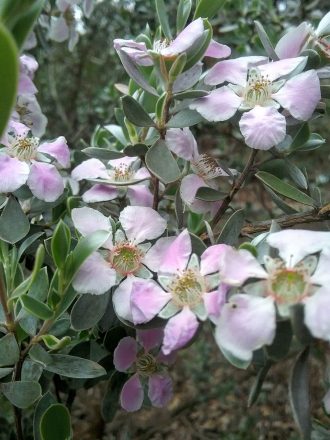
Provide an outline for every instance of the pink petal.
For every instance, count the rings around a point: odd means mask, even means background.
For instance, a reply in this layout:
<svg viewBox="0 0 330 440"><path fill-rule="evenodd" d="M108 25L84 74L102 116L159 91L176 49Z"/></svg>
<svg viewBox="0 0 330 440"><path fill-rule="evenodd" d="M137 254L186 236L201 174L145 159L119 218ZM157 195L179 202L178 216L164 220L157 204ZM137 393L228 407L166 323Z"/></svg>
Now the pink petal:
<svg viewBox="0 0 330 440"><path fill-rule="evenodd" d="M71 214L72 220L75 227L80 233L84 236L91 234L96 231L102 230L110 232L112 230L111 225L109 218L105 216L100 212L91 208L87 207L83 207L81 208L76 208L72 209Z"/></svg>
<svg viewBox="0 0 330 440"><path fill-rule="evenodd" d="M138 279L133 283L131 291L131 310L134 324L139 324L148 322L156 316L171 298L171 294L165 291L153 280L148 280Z"/></svg>
<svg viewBox="0 0 330 440"><path fill-rule="evenodd" d="M149 172L146 167L141 167L143 168L140 168L135 172L134 179L138 180L143 179L149 179L151 177Z"/></svg>
<svg viewBox="0 0 330 440"><path fill-rule="evenodd" d="M144 392L139 376L135 374L125 383L122 389L120 397L120 401L122 408L129 412L133 412L139 410L142 405L144 397Z"/></svg>
<svg viewBox="0 0 330 440"><path fill-rule="evenodd" d="M184 229L169 246L164 254L162 259L159 265L158 272L166 274L164 273L172 274L182 270L186 269L190 255L191 255L192 249L191 241L189 233L187 229Z"/></svg>
<svg viewBox="0 0 330 440"><path fill-rule="evenodd" d="M204 304L209 318L213 323L217 323L223 307L225 303L228 290L228 286L222 283L216 291L206 293L203 297Z"/></svg>
<svg viewBox="0 0 330 440"><path fill-rule="evenodd" d="M166 355L185 346L193 337L197 330L199 325L195 315L188 307L184 307L180 313L169 319L168 323L166 325L164 331L164 339L162 349L163 353Z"/></svg>
<svg viewBox="0 0 330 440"><path fill-rule="evenodd" d="M18 89L17 93L20 95L27 94L33 94L37 93L37 89L32 80L29 76L23 73L21 73L19 78Z"/></svg>
<svg viewBox="0 0 330 440"><path fill-rule="evenodd" d="M258 105L251 110L243 114L240 120L239 124L241 132L247 145L252 148L264 150L268 150L279 143L284 140L286 133L286 118L273 107L262 107Z"/></svg>
<svg viewBox="0 0 330 440"><path fill-rule="evenodd" d="M99 253L95 252L82 264L75 277L72 284L74 288L77 292L85 294L86 293L98 295L103 294L116 284L116 273Z"/></svg>
<svg viewBox="0 0 330 440"><path fill-rule="evenodd" d="M215 335L216 341L220 348L225 350L237 358L246 361L250 361L254 350L258 349L265 345L271 344L275 336L276 322L276 315L274 303L270 297L266 298L262 298L240 294L236 294L231 297L230 302L224 305L216 330Z"/></svg>
<svg viewBox="0 0 330 440"><path fill-rule="evenodd" d="M128 206L121 211L119 218L119 220L123 228L128 239L135 242L137 244L147 240L151 240L156 238L163 234L167 225L166 220L161 217L160 214L151 208L147 207L133 206Z"/></svg>
<svg viewBox="0 0 330 440"><path fill-rule="evenodd" d="M113 353L113 362L115 367L117 371L124 372L128 370L132 366L136 359L138 346L135 339L131 337L125 337L121 339Z"/></svg>
<svg viewBox="0 0 330 440"><path fill-rule="evenodd" d="M200 17L192 22L181 32L179 34L168 47L162 50L161 53L165 57L179 54L186 51L191 48L194 43L202 36L204 31L204 26L203 21Z"/></svg>
<svg viewBox="0 0 330 440"><path fill-rule="evenodd" d="M211 122L224 121L230 119L234 115L241 104L242 100L233 90L226 86L214 90L208 95L204 97L194 100L189 106L190 109L196 110L206 119Z"/></svg>
<svg viewBox="0 0 330 440"><path fill-rule="evenodd" d="M49 35L48 35L51 40L58 42L63 42L69 38L69 29L65 19L61 16L59 17L51 17Z"/></svg>
<svg viewBox="0 0 330 440"><path fill-rule="evenodd" d="M124 281L122 281L119 285L114 292L112 297L114 308L116 313L119 317L128 321L133 322L133 319L131 309L131 292L133 283L139 279L130 274Z"/></svg>
<svg viewBox="0 0 330 440"><path fill-rule="evenodd" d="M290 58L299 56L306 42L310 35L311 28L305 21L298 26L292 29L288 32L280 39L275 47L275 51L280 59Z"/></svg>
<svg viewBox="0 0 330 440"><path fill-rule="evenodd" d="M194 137L189 128L182 128L184 129L177 128L167 130L165 140L169 149L173 152L178 156L188 161L190 161L198 155L197 143Z"/></svg>
<svg viewBox="0 0 330 440"><path fill-rule="evenodd" d="M34 57L30 55L29 55L24 54L19 57L20 65L20 70L25 73L32 78L34 74L38 68L38 63Z"/></svg>
<svg viewBox="0 0 330 440"><path fill-rule="evenodd" d="M311 117L315 109L321 98L320 83L318 76L315 70L309 70L293 77L287 81L281 89L271 97L280 103L282 107L289 111L291 115L297 119L306 121Z"/></svg>
<svg viewBox="0 0 330 440"><path fill-rule="evenodd" d="M330 342L330 321L329 317L330 303L330 291L329 286L318 289L315 294L305 300L305 309L304 320L306 325L314 337L322 339Z"/></svg>
<svg viewBox="0 0 330 440"><path fill-rule="evenodd" d="M30 169L27 163L21 161L16 158L12 158L6 155L0 154L0 176L1 174L0 183L0 193L7 193L16 191L19 188L26 183L29 175Z"/></svg>
<svg viewBox="0 0 330 440"><path fill-rule="evenodd" d="M153 205L153 195L147 186L143 185L133 185L127 189L127 196L132 206L152 207Z"/></svg>
<svg viewBox="0 0 330 440"><path fill-rule="evenodd" d="M171 378L167 375L161 374L154 374L149 378L148 385L148 396L153 406L160 408L165 407L173 397L173 386Z"/></svg>
<svg viewBox="0 0 330 440"><path fill-rule="evenodd" d="M109 160L108 163L112 168L116 168L121 166L125 166L129 167L131 165L135 162L136 162L138 158L136 157L125 156L117 159L115 159Z"/></svg>
<svg viewBox="0 0 330 440"><path fill-rule="evenodd" d="M266 240L269 245L279 250L279 255L286 263L288 267L293 267L306 256L323 250L330 250L330 236L329 232L317 231L301 230L290 229L292 230L285 230L269 234Z"/></svg>
<svg viewBox="0 0 330 440"><path fill-rule="evenodd" d="M114 39L114 46L117 52L124 51L129 57L129 58L137 64L143 66L149 66L153 65L153 61L147 51L146 44L143 42L135 42L134 40Z"/></svg>
<svg viewBox="0 0 330 440"><path fill-rule="evenodd" d="M64 190L64 186L63 179L54 165L38 162L34 162L30 169L30 173L28 178L27 183L33 195L41 200L48 202L52 202L58 199Z"/></svg>
<svg viewBox="0 0 330 440"><path fill-rule="evenodd" d="M146 351L149 351L153 349L153 348L160 347L161 344L163 340L164 335L164 331L163 328L152 328L154 329L150 329L140 330L141 329L136 330L136 336L138 341L139 341Z"/></svg>
<svg viewBox="0 0 330 440"><path fill-rule="evenodd" d="M212 217L220 206L222 202L211 202L200 200L195 198L196 193L199 188L208 186L202 178L197 175L193 174L189 174L182 179L180 189L180 194L182 199L192 212L199 213L205 213L210 212Z"/></svg>
<svg viewBox="0 0 330 440"><path fill-rule="evenodd" d="M82 198L84 202L88 203L92 203L112 200L118 197L118 189L109 185L97 184L91 188L83 194Z"/></svg>
<svg viewBox="0 0 330 440"><path fill-rule="evenodd" d="M102 178L107 179L109 176L105 166L100 160L93 158L85 161L73 169L72 174L72 178L78 181L85 179L91 179Z"/></svg>
<svg viewBox="0 0 330 440"><path fill-rule="evenodd" d="M243 249L238 251L228 245L220 255L219 259L220 277L223 282L235 286L241 286L248 278L267 278L267 274L254 256L248 251Z"/></svg>
<svg viewBox="0 0 330 440"><path fill-rule="evenodd" d="M51 142L46 142L41 144L38 148L38 152L46 153L54 157L61 166L67 169L70 165L70 152L67 143L66 139L62 136L61 136Z"/></svg>
<svg viewBox="0 0 330 440"><path fill-rule="evenodd" d="M170 237L165 237L158 239L156 243L151 247L144 257L143 262L151 271L157 272L161 263L168 249L173 242L177 238L174 236Z"/></svg>
<svg viewBox="0 0 330 440"><path fill-rule="evenodd" d="M205 83L209 85L217 85L226 82L243 86L245 86L247 81L247 75L249 67L257 66L262 63L266 63L269 59L267 57L257 56L250 56L248 57L242 57L235 59L221 61L215 64L210 70L207 74L205 78Z"/></svg>
<svg viewBox="0 0 330 440"><path fill-rule="evenodd" d="M294 58L283 59L278 61L271 62L257 66L262 75L266 76L270 81L274 81L281 77L288 75L293 72L297 70L302 71L305 66L307 61L307 57L298 57Z"/></svg>
<svg viewBox="0 0 330 440"><path fill-rule="evenodd" d="M202 276L207 275L219 271L220 257L221 253L226 251L230 246L223 244L214 245L209 247L205 250L201 256L201 263L200 272Z"/></svg>
<svg viewBox="0 0 330 440"><path fill-rule="evenodd" d="M213 58L221 59L222 58L227 58L231 53L231 48L226 45L221 44L215 41L216 40L211 40L211 41L204 55L205 56Z"/></svg>

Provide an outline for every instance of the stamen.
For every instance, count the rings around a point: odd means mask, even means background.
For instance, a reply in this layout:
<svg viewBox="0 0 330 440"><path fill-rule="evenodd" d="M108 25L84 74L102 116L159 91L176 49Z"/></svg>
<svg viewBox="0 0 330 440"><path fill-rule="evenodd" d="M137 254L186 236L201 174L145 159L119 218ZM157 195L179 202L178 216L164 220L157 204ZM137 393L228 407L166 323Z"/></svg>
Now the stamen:
<svg viewBox="0 0 330 440"><path fill-rule="evenodd" d="M39 144L39 139L35 137L25 137L21 135L15 135L14 139L10 146L7 148L7 152L10 156L15 157L22 161L29 161L32 159L34 159L37 153L37 148Z"/></svg>
<svg viewBox="0 0 330 440"><path fill-rule="evenodd" d="M138 356L136 363L137 372L142 376L147 377L155 373L158 369L157 363L154 357L149 353L142 353L142 354Z"/></svg>
<svg viewBox="0 0 330 440"><path fill-rule="evenodd" d="M227 175L218 164L216 160L210 155L206 153L202 153L204 154L199 155L197 159L191 162L193 171L201 177L205 179L212 179L221 176L225 176Z"/></svg>
<svg viewBox="0 0 330 440"><path fill-rule="evenodd" d="M271 97L271 82L268 78L268 75L264 76L260 72L257 68L252 68L254 69L250 69L248 79L247 85L244 92L244 100L250 107L254 107L256 105L264 105Z"/></svg>
<svg viewBox="0 0 330 440"><path fill-rule="evenodd" d="M198 305L202 300L202 295L205 291L204 280L202 276L197 272L191 269L183 271L178 277L177 276L170 286L170 289L173 294L173 300L177 305L181 307L187 305L191 307Z"/></svg>
<svg viewBox="0 0 330 440"><path fill-rule="evenodd" d="M126 276L126 275L135 273L141 266L141 260L143 256L142 251L130 242L122 242L117 244L111 251L109 255L109 261L112 267L120 274Z"/></svg>
<svg viewBox="0 0 330 440"><path fill-rule="evenodd" d="M114 168L114 180L118 182L126 182L132 179L134 175L134 171L130 165L127 165L123 163L120 164L120 165Z"/></svg>

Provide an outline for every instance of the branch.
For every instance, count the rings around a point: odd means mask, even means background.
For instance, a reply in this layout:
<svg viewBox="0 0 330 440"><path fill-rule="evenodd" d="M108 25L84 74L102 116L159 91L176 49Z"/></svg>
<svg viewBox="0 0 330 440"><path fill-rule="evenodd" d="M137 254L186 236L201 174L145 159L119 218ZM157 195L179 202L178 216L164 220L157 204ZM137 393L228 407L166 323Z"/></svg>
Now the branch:
<svg viewBox="0 0 330 440"><path fill-rule="evenodd" d="M256 156L259 150L253 149L243 171L239 177L235 182L230 192L227 196L223 201L219 209L215 215L210 225L214 228L225 213L231 202L237 193L241 188L249 175L253 169L253 164Z"/></svg>
<svg viewBox="0 0 330 440"><path fill-rule="evenodd" d="M307 223L312 223L325 221L330 219L330 204L326 204L320 208L300 213L284 216L274 219L280 226L285 228L294 226L298 224ZM272 220L267 220L244 226L241 230L241 236L249 235L261 232L268 231L270 228Z"/></svg>

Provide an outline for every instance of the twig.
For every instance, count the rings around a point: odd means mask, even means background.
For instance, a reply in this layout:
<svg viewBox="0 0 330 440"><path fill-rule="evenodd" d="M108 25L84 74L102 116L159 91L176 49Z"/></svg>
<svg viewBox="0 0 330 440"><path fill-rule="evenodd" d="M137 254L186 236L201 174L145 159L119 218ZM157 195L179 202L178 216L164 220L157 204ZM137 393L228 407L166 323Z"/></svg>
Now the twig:
<svg viewBox="0 0 330 440"><path fill-rule="evenodd" d="M13 332L15 327L15 324L11 313L8 307L7 300L7 296L2 277L0 276L0 301L5 315L6 321L6 326L9 331Z"/></svg>
<svg viewBox="0 0 330 440"><path fill-rule="evenodd" d="M323 207L300 213L289 215L284 216L274 219L281 227L291 227L297 225L297 224L308 223L322 222L323 221L330 220L330 204L323 205ZM273 220L267 220L244 226L241 231L241 235L244 236L270 230L269 229Z"/></svg>
<svg viewBox="0 0 330 440"><path fill-rule="evenodd" d="M215 227L226 211L234 197L241 188L249 175L253 171L253 164L256 156L259 150L253 149L243 171L239 177L234 183L232 188L230 192L227 196L223 201L219 209L215 215L211 223L211 227Z"/></svg>

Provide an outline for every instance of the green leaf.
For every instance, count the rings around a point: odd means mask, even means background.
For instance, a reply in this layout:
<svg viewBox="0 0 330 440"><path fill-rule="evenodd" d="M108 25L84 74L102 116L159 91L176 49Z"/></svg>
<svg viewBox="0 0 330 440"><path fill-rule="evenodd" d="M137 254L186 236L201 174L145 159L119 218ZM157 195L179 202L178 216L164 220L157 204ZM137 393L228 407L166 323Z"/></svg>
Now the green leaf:
<svg viewBox="0 0 330 440"><path fill-rule="evenodd" d="M19 71L17 48L12 37L5 27L0 22L0 76L1 80L0 87L1 104L0 109L0 137L5 129L14 105L16 97Z"/></svg>
<svg viewBox="0 0 330 440"><path fill-rule="evenodd" d="M21 49L26 38L33 27L36 20L40 14L44 5L44 0L35 0L29 3L32 5L22 14L18 14L18 18L15 24L11 29L13 35L16 41L18 48Z"/></svg>
<svg viewBox="0 0 330 440"><path fill-rule="evenodd" d="M206 26L206 30L203 33L202 37L196 41L187 53L188 57L185 67L185 71L196 65L196 63L202 59L212 39L213 31L211 24L206 20L204 20L204 26Z"/></svg>
<svg viewBox="0 0 330 440"><path fill-rule="evenodd" d="M21 244L18 250L18 259L20 259L29 247L39 238L45 233L43 232L39 232L34 234L33 234L25 239Z"/></svg>
<svg viewBox="0 0 330 440"><path fill-rule="evenodd" d="M71 421L69 410L62 404L57 403L49 406L44 413L41 418L40 423L40 431L42 440L69 440L72 438Z"/></svg>
<svg viewBox="0 0 330 440"><path fill-rule="evenodd" d="M71 337L67 336L64 337L60 339L53 335L48 334L46 335L42 335L41 338L45 344L48 349L53 350L59 350L70 344L71 340Z"/></svg>
<svg viewBox="0 0 330 440"><path fill-rule="evenodd" d="M226 196L227 194L216 190L210 187L200 187L197 191L196 196L195 194L196 199L202 200L205 201L214 201L223 200Z"/></svg>
<svg viewBox="0 0 330 440"><path fill-rule="evenodd" d="M262 24L258 21L254 21L258 35L263 46L268 56L274 61L280 60L279 59L279 58L275 51L271 42Z"/></svg>
<svg viewBox="0 0 330 440"><path fill-rule="evenodd" d="M201 255L206 249L207 248L204 242L196 235L190 232L189 233L190 237L192 246L192 252L199 256L201 256Z"/></svg>
<svg viewBox="0 0 330 440"><path fill-rule="evenodd" d="M193 19L196 19L200 17L205 18L211 18L216 14L217 14L220 9L224 7L226 0L199 0L195 11Z"/></svg>
<svg viewBox="0 0 330 440"><path fill-rule="evenodd" d="M109 298L108 294L99 295L83 294L78 300L73 307L71 313L71 324L74 329L78 331L93 328L103 316L106 310L108 304Z"/></svg>
<svg viewBox="0 0 330 440"><path fill-rule="evenodd" d="M51 248L52 256L57 267L63 268L66 262L66 259L70 249L71 241L71 233L69 227L61 219L56 227L51 240Z"/></svg>
<svg viewBox="0 0 330 440"><path fill-rule="evenodd" d="M14 368L0 368L0 379L1 379L7 376L12 373L13 369Z"/></svg>
<svg viewBox="0 0 330 440"><path fill-rule="evenodd" d="M176 21L177 33L181 32L184 28L185 27L191 11L192 5L192 0L180 0L177 10L177 17Z"/></svg>
<svg viewBox="0 0 330 440"><path fill-rule="evenodd" d="M175 60L172 65L169 71L169 81L172 85L176 79L182 73L185 66L186 65L187 57L186 53L181 53Z"/></svg>
<svg viewBox="0 0 330 440"><path fill-rule="evenodd" d="M106 422L111 422L117 412L120 393L124 384L127 379L127 375L119 372L115 371L111 376L106 386L105 393L102 401L101 408L101 413L103 420L108 421Z"/></svg>
<svg viewBox="0 0 330 440"><path fill-rule="evenodd" d="M121 126L113 124L107 124L109 125L105 125L104 128L111 133L122 146L126 146L128 141L125 136L124 132Z"/></svg>
<svg viewBox="0 0 330 440"><path fill-rule="evenodd" d="M72 252L68 257L68 263L65 268L67 269L65 274L68 284L70 283L80 267L89 256L105 243L105 241L110 237L110 233L106 231L97 231L87 236L80 238L75 248Z"/></svg>
<svg viewBox="0 0 330 440"><path fill-rule="evenodd" d="M48 391L47 393L43 395L36 406L34 413L33 422L33 428L34 440L42 440L40 432L40 422L43 415L48 408L53 404L57 403L55 397Z"/></svg>
<svg viewBox="0 0 330 440"><path fill-rule="evenodd" d="M293 208L287 203L283 200L273 191L268 187L266 186L264 187L266 191L270 196L276 205L286 214L293 214L298 212L297 210Z"/></svg>
<svg viewBox="0 0 330 440"><path fill-rule="evenodd" d="M15 337L12 333L8 333L0 339L0 367L14 365L19 359L20 351Z"/></svg>
<svg viewBox="0 0 330 440"><path fill-rule="evenodd" d="M128 95L121 98L124 113L128 120L137 126L142 127L154 127L155 125L154 121L150 117L143 108L135 99Z"/></svg>
<svg viewBox="0 0 330 440"><path fill-rule="evenodd" d="M263 171L260 171L254 175L266 185L278 193L282 195L298 202L306 205L313 206L314 204L313 199L309 196L304 193L291 185L284 182L282 180L271 174Z"/></svg>
<svg viewBox="0 0 330 440"><path fill-rule="evenodd" d="M146 164L151 173L161 180L165 184L173 182L179 179L181 174L180 169L177 163L172 154L167 146L166 142L162 140L158 140L148 151L145 157Z"/></svg>
<svg viewBox="0 0 330 440"><path fill-rule="evenodd" d="M273 360L278 361L286 357L289 352L293 335L290 320L277 321L276 332L275 337L271 345L265 346L265 351L268 357Z"/></svg>
<svg viewBox="0 0 330 440"><path fill-rule="evenodd" d="M309 349L307 348L298 355L292 370L289 383L289 395L291 407L295 421L301 433L303 440L310 440L311 436L311 414L309 390L308 358L309 354Z"/></svg>
<svg viewBox="0 0 330 440"><path fill-rule="evenodd" d="M226 222L221 231L217 239L217 243L223 243L229 245L235 245L237 242L242 228L244 224L245 218L245 212L242 208L241 210L235 211L229 218Z"/></svg>
<svg viewBox="0 0 330 440"><path fill-rule="evenodd" d="M101 160L111 160L121 158L125 156L126 155L121 152L115 151L116 150L112 150L105 148L93 147L89 147L82 150L82 152L83 152L89 156L100 159Z"/></svg>
<svg viewBox="0 0 330 440"><path fill-rule="evenodd" d="M299 148L307 142L310 136L310 131L308 122L304 122L300 127L296 133L293 139L290 149L291 151Z"/></svg>
<svg viewBox="0 0 330 440"><path fill-rule="evenodd" d="M23 238L28 234L30 228L30 224L28 219L22 210L20 205L13 196L10 196L0 218L0 238L8 243L13 244L17 242ZM13 228L13 222L16 225ZM1 70L1 64L0 67Z"/></svg>
<svg viewBox="0 0 330 440"><path fill-rule="evenodd" d="M134 157L137 156L145 156L146 152L147 154L148 149L147 145L146 145L142 143L136 143L138 144L131 145L127 145L127 147L125 147L123 151L126 156Z"/></svg>
<svg viewBox="0 0 330 440"><path fill-rule="evenodd" d="M174 99L178 100L193 99L194 99L206 96L210 93L209 92L204 90L192 90L188 91L185 91L177 93L173 95Z"/></svg>
<svg viewBox="0 0 330 440"><path fill-rule="evenodd" d="M266 364L259 369L258 373L254 382L251 388L248 399L248 407L251 407L257 400L261 391L263 383L272 365L272 362L267 362Z"/></svg>
<svg viewBox="0 0 330 440"><path fill-rule="evenodd" d="M296 148L295 152L296 151L302 152L303 150L304 152L311 151L317 149L327 141L321 136L317 133L311 133L310 137L307 142L300 147Z"/></svg>
<svg viewBox="0 0 330 440"><path fill-rule="evenodd" d="M50 360L46 364L44 368L48 371L61 375L72 378L81 379L93 378L102 376L106 374L106 372L103 367L96 363L88 359L84 359L79 357L61 354L49 354Z"/></svg>
<svg viewBox="0 0 330 440"><path fill-rule="evenodd" d="M158 19L163 33L167 40L172 40L172 35L171 30L169 25L167 13L165 5L164 0L156 0L155 2Z"/></svg>
<svg viewBox="0 0 330 440"><path fill-rule="evenodd" d="M180 128L189 127L197 124L203 121L204 121L204 119L197 111L188 109L186 109L177 113L172 117L171 118L167 124L167 128Z"/></svg>
<svg viewBox="0 0 330 440"><path fill-rule="evenodd" d="M30 296L26 295L22 295L21 297L20 295L20 300L24 309L34 316L43 320L47 320L52 318L54 314L54 313L47 305L40 301Z"/></svg>
<svg viewBox="0 0 330 440"><path fill-rule="evenodd" d="M34 381L17 381L13 382L4 383L0 384L0 390L11 403L15 406L23 409L28 407L32 405L35 401L39 399L41 395L41 388L39 383Z"/></svg>

